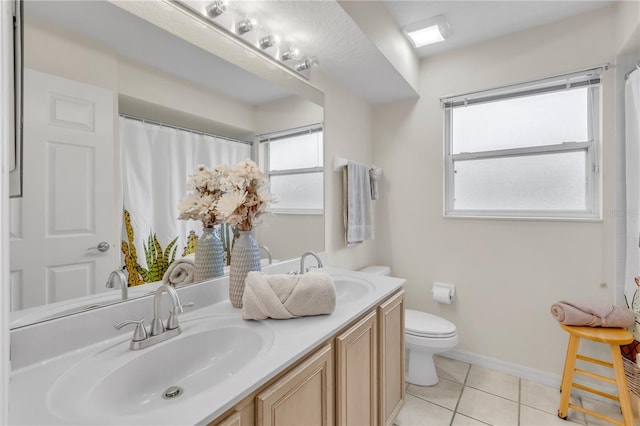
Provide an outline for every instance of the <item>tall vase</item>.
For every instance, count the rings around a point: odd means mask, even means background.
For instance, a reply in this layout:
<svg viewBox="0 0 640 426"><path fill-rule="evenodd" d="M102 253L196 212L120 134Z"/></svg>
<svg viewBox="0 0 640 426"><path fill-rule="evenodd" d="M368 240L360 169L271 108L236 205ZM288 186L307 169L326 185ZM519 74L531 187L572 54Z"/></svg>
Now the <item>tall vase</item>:
<svg viewBox="0 0 640 426"><path fill-rule="evenodd" d="M233 307L242 308L242 301L245 285L245 278L250 271L261 271L260 254L259 247L253 235L253 230L247 231L239 231L239 236L234 245L231 253L231 257L229 281L229 297Z"/></svg>
<svg viewBox="0 0 640 426"><path fill-rule="evenodd" d="M195 268L194 277L195 281L200 281L224 275L225 252L219 235L216 231L214 227L204 227L203 232L197 243L195 254Z"/></svg>

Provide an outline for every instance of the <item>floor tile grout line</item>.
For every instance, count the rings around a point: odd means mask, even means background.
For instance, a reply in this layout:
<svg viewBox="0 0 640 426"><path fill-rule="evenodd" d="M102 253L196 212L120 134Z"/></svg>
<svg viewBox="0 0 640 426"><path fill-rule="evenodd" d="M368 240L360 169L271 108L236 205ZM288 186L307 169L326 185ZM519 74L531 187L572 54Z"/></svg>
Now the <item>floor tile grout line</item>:
<svg viewBox="0 0 640 426"><path fill-rule="evenodd" d="M520 425L521 423L521 398L522 386L522 382L520 378L518 380L518 394L517 401L518 399L517 418L517 424Z"/></svg>
<svg viewBox="0 0 640 426"><path fill-rule="evenodd" d="M463 380L462 386L455 406L453 411L453 415L451 420L450 422L450 426L452 426L454 420L458 411L457 411L463 394L465 389L467 380L471 370L471 364L467 363L467 371Z"/></svg>

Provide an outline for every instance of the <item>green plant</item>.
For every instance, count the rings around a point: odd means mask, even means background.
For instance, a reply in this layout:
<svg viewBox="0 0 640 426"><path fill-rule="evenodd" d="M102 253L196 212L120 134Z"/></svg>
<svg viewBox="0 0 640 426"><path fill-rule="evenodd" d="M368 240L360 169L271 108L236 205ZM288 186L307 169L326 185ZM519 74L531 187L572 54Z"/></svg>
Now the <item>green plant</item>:
<svg viewBox="0 0 640 426"><path fill-rule="evenodd" d="M199 238L196 234L195 231L191 230L187 238L187 244L184 249L182 255L183 257L189 254L194 253L195 253L197 245Z"/></svg>
<svg viewBox="0 0 640 426"><path fill-rule="evenodd" d="M175 238L169 243L164 251L158 241L155 233L148 237L148 244L143 243L148 270L138 265L137 269L145 282L149 282L160 281L171 264L174 262L176 254L176 247L174 247L177 241L178 237Z"/></svg>
<svg viewBox="0 0 640 426"><path fill-rule="evenodd" d="M124 209L124 219L128 240L128 242L124 241L121 242L121 249L124 256L125 263L128 274L128 286L131 287L144 284L143 280L138 273L139 264L138 266L136 248L134 242L134 231L131 222L130 212Z"/></svg>

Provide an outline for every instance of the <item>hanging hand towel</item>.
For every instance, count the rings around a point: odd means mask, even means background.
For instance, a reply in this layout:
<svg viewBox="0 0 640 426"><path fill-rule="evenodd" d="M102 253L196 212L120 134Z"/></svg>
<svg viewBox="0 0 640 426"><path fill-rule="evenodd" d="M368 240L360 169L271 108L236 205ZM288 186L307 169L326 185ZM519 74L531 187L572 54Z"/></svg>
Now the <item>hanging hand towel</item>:
<svg viewBox="0 0 640 426"><path fill-rule="evenodd" d="M193 283L194 282L195 266L195 254L189 254L175 261L168 268L163 277L163 283L175 286Z"/></svg>
<svg viewBox="0 0 640 426"><path fill-rule="evenodd" d="M372 165L369 170L371 190L371 200L378 200L378 182L382 174L382 169L376 166Z"/></svg>
<svg viewBox="0 0 640 426"><path fill-rule="evenodd" d="M243 295L242 317L246 320L260 320L268 318L281 319L287 319L302 316L328 314L334 312L336 301L336 294L335 285L329 274L318 272L312 272L300 275L275 274L271 275L265 275L256 271L250 271L245 280L245 289Z"/></svg>
<svg viewBox="0 0 640 426"><path fill-rule="evenodd" d="M344 201L343 210L346 241L348 245L352 245L360 243L366 240L374 240L373 209L371 198L371 191L369 170L369 166L349 161L344 169L343 174L343 193Z"/></svg>
<svg viewBox="0 0 640 426"><path fill-rule="evenodd" d="M551 306L551 314L556 320L565 325L576 326L605 327L627 327L633 325L635 321L635 315L631 310L621 306L606 304L574 303L565 301L561 301Z"/></svg>

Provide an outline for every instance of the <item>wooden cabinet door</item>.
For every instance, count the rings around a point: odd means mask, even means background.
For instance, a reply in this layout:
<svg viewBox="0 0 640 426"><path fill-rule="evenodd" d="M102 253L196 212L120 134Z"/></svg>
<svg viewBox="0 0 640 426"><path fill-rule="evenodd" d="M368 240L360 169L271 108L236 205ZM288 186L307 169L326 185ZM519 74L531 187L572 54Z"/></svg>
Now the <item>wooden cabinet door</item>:
<svg viewBox="0 0 640 426"><path fill-rule="evenodd" d="M336 369L337 373L336 386L337 399L336 397L337 426L367 426L376 425L378 412L377 403L377 337L376 314L375 310L345 332L336 337Z"/></svg>
<svg viewBox="0 0 640 426"><path fill-rule="evenodd" d="M265 390L256 397L256 426L303 426L332 426L334 422L333 400L334 396L333 367L333 357L332 346L328 344L317 351L307 360Z"/></svg>
<svg viewBox="0 0 640 426"><path fill-rule="evenodd" d="M216 423L216 426L242 426L241 417L241 413L237 411L236 411L218 423Z"/></svg>
<svg viewBox="0 0 640 426"><path fill-rule="evenodd" d="M379 409L380 423L384 425L392 425L395 418L398 414L405 400L405 354L404 331L405 327L404 320L404 289L377 307L379 332Z"/></svg>

